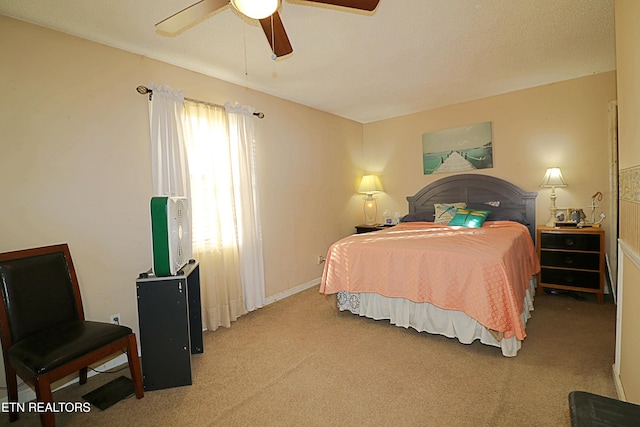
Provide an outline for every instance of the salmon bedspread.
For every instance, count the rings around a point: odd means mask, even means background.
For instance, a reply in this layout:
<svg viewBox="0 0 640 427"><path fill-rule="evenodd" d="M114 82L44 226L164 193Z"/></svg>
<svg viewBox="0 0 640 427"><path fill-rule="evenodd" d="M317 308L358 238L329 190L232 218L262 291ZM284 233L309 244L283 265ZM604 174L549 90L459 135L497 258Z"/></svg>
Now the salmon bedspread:
<svg viewBox="0 0 640 427"><path fill-rule="evenodd" d="M403 298L419 303L427 302L445 310L462 311L488 329L503 333L504 338L524 339L526 335L521 315L524 309L523 304L530 279L539 272L540 266L529 231L523 224L507 221L485 222L481 228L452 227L444 225L424 222L403 223L377 232L351 235L333 244L328 251L320 289L325 295L345 291L352 293L373 293L392 298Z"/></svg>

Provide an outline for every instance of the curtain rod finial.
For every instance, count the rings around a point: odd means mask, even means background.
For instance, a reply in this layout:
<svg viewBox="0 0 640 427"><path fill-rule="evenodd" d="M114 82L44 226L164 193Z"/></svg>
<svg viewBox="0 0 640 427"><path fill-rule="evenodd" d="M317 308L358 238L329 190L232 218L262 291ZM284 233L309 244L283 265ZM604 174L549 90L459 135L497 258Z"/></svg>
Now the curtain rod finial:
<svg viewBox="0 0 640 427"><path fill-rule="evenodd" d="M151 101L153 92L152 90L147 88L146 86L141 85L137 87L136 90L139 94L143 94L143 95L148 93L149 95L149 101Z"/></svg>

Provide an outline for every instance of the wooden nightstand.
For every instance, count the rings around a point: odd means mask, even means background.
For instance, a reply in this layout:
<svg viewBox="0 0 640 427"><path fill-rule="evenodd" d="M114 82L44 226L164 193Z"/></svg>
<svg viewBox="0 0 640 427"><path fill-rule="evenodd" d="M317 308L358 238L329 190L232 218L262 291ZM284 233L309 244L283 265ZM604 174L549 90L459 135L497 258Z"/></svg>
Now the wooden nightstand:
<svg viewBox="0 0 640 427"><path fill-rule="evenodd" d="M542 294L544 288L549 288L580 292L596 293L598 303L602 304L604 300L605 250L604 230L598 227L574 228L552 228L540 225L537 229L537 250L541 265L541 271L538 277L537 291L538 295Z"/></svg>
<svg viewBox="0 0 640 427"><path fill-rule="evenodd" d="M394 225L377 224L375 225L359 225L355 226L356 232L356 234L359 234L371 232L382 230L389 227L391 227Z"/></svg>

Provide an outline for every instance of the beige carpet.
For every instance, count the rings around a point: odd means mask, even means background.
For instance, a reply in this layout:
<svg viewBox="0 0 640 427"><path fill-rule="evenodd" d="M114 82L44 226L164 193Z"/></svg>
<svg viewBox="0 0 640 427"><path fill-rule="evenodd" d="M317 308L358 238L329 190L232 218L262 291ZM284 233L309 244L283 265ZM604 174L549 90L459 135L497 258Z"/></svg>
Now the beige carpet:
<svg viewBox="0 0 640 427"><path fill-rule="evenodd" d="M499 349L480 344L464 345L455 340L395 327L388 323L336 312L333 300L321 295L315 287L242 317L231 328L205 333L205 352L192 358L193 385L147 392L143 400L128 398L103 411L93 407L89 413L59 414L55 418L59 426L411 426L570 426L567 394L578 389L615 398L612 376L615 338L615 306L609 301L601 306L592 299L578 301L569 297L545 295L536 298L534 311L527 327L528 336L516 358L503 357ZM55 394L54 399L61 402L77 402L86 393L128 371L93 376L84 387L76 384ZM14 427L38 425L38 417L33 414L23 414ZM0 425L8 424L8 414L0 414Z"/></svg>

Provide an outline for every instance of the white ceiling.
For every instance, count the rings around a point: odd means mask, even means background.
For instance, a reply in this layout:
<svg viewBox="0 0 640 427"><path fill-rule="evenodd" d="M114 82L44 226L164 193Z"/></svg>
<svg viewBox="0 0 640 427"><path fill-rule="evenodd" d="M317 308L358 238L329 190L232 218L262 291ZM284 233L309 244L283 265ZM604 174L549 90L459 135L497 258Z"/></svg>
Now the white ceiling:
<svg viewBox="0 0 640 427"><path fill-rule="evenodd" d="M257 21L244 18L230 6L173 39L155 33L154 24L195 2L191 0L1 0L0 13L179 66L364 123L615 69L615 48L613 0L381 0L377 9L371 14L330 6L321 6L298 0L284 0L280 7L280 14L294 50L292 54L274 61L264 34ZM196 99L198 94L185 94Z"/></svg>

